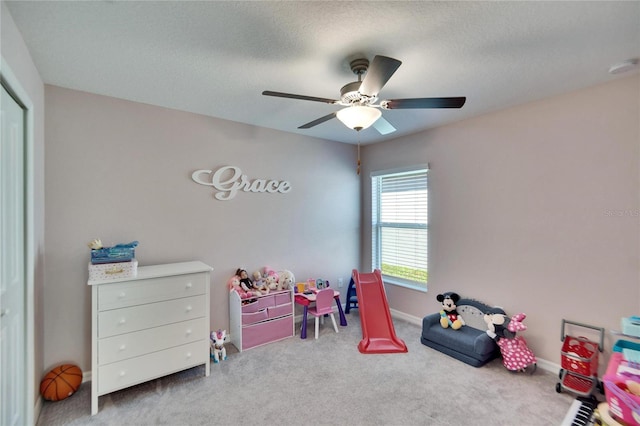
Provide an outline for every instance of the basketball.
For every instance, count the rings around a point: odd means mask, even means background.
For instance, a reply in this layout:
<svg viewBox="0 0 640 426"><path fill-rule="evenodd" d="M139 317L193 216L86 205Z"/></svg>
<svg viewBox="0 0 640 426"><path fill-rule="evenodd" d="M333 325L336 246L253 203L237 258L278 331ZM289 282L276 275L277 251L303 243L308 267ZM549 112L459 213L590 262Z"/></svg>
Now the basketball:
<svg viewBox="0 0 640 426"><path fill-rule="evenodd" d="M72 364L64 364L54 368L43 377L40 386L40 392L44 399L51 401L60 401L72 395L79 388L82 381L82 372L80 368Z"/></svg>

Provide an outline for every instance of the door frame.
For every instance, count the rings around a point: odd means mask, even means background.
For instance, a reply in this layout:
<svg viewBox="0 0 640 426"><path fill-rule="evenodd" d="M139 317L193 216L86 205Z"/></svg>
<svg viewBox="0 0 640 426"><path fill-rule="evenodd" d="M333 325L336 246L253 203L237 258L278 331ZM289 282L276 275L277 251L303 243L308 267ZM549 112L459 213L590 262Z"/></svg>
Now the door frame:
<svg viewBox="0 0 640 426"><path fill-rule="evenodd" d="M34 351L35 343L34 339L35 307L34 287L35 273L35 252L34 211L34 133L35 126L34 113L34 106L26 91L3 57L0 57L0 82L5 88L25 109L24 150L24 224L25 228L24 241L24 256L25 268L24 272L25 292L25 321L24 328L26 333L25 340L26 359L25 366L25 390L23 407L25 411L24 416L27 425L35 425L34 409L36 404L40 406L40 398L35 398L35 356Z"/></svg>

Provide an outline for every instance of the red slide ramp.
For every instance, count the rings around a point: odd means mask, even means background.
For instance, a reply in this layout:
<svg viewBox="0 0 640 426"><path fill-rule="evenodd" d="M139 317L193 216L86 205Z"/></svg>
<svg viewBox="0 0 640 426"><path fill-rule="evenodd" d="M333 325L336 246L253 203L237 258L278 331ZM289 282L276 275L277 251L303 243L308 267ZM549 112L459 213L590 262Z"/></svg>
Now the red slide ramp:
<svg viewBox="0 0 640 426"><path fill-rule="evenodd" d="M389 308L385 290L380 270L376 269L371 273L360 273L354 268L352 275L356 285L356 291L363 338L357 346L361 353L403 353L408 352L405 342L396 336Z"/></svg>

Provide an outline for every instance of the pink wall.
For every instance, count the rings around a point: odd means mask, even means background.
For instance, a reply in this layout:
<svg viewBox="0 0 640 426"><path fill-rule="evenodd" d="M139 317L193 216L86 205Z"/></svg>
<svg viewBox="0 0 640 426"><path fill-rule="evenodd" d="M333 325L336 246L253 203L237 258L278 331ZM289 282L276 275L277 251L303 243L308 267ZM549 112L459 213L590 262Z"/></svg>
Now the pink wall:
<svg viewBox="0 0 640 426"><path fill-rule="evenodd" d="M620 317L639 313L640 205L639 157L640 77L636 75L606 84L482 116L419 134L365 147L363 151L363 176L368 177L370 172L428 162L430 166L430 245L429 292L425 293L387 285L390 307L419 318L439 309L436 294L446 291L456 291L464 297L475 298L504 307L508 314L526 312L528 329L524 334L538 357L560 363L560 326L562 318L619 330ZM370 267L370 181L363 178L362 266ZM607 331L605 344L609 349L617 338Z"/></svg>
<svg viewBox="0 0 640 426"><path fill-rule="evenodd" d="M90 297L86 284L87 241L98 236L108 243L138 239L140 264L199 259L213 265L212 328L228 325L228 304L223 284L236 266L290 268L302 279L312 276L347 280L352 267L370 268L369 179L362 179L362 195L354 172L355 146L297 136L206 117L48 86L46 90L46 213L45 366L67 359L76 361L86 370L90 364ZM639 233L639 76L634 76L573 93L517 107L363 149L364 178L372 171L429 162L431 166L430 282L428 294L389 286L388 292L391 308L418 318L438 309L435 294L449 290L504 307L510 313L528 313L526 337L539 358L560 362L560 320L564 318L616 329L622 316L638 313ZM215 201L210 190L189 180L193 170L237 164L250 176L290 180L294 189L288 194L240 194L230 202ZM617 339L607 332L607 347ZM360 215L358 198L364 207Z"/></svg>
<svg viewBox="0 0 640 426"><path fill-rule="evenodd" d="M141 265L193 260L200 260L212 266L211 328L229 328L227 281L237 267L246 267L250 272L267 264L275 269L289 269L300 279L323 278L335 283L340 276L346 281L359 260L359 181L355 171L356 148L350 145L298 136L208 117L50 86L46 86L46 226L47 286L45 290L45 366L72 359L86 370L90 369L91 350L90 289L87 285L89 253L87 242L98 237L107 245L134 240L141 242L135 253ZM238 166L251 179L262 178L290 181L292 190L284 194L250 193L242 192L230 201L216 201L212 188L192 182L191 174L198 169L215 169L228 165Z"/></svg>

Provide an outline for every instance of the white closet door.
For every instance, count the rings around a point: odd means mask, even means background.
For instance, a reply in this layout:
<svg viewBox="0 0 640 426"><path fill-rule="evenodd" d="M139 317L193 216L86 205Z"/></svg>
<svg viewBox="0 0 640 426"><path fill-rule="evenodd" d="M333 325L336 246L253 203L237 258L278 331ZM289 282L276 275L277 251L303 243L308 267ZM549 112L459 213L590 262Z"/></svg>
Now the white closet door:
<svg viewBox="0 0 640 426"><path fill-rule="evenodd" d="M26 374L25 317L25 182L24 178L25 116L24 110L11 96L3 86L0 105L0 283L0 425L23 425L26 421Z"/></svg>

